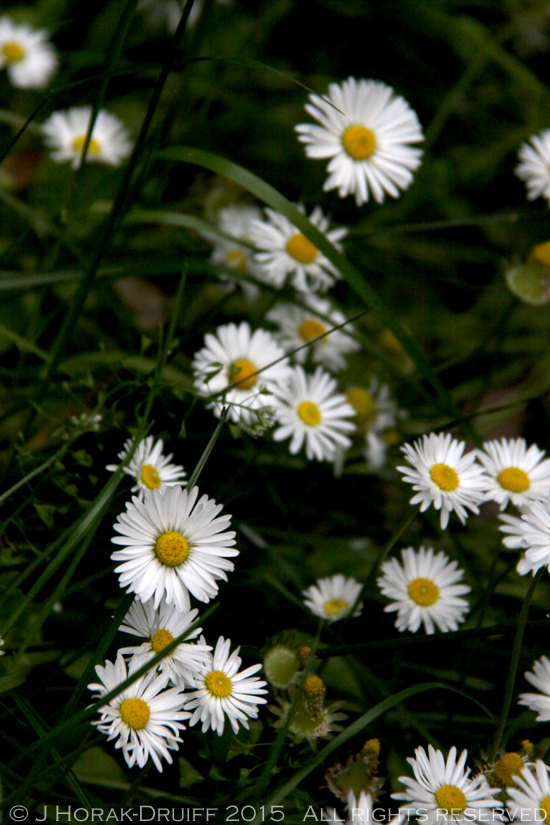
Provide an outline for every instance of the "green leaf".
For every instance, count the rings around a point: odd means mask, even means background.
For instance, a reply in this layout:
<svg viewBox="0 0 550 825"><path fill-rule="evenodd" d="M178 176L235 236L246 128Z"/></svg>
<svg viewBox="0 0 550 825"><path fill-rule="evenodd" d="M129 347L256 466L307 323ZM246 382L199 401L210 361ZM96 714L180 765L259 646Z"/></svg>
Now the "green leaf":
<svg viewBox="0 0 550 825"><path fill-rule="evenodd" d="M79 781L102 785L104 780L108 783L115 781L121 782L125 780L124 772L114 757L105 752L101 747L97 746L89 749L79 756L74 765L73 770Z"/></svg>
<svg viewBox="0 0 550 825"><path fill-rule="evenodd" d="M40 518L46 526L50 527L54 527L54 514L56 509L54 505L40 504L34 502L34 507Z"/></svg>
<svg viewBox="0 0 550 825"><path fill-rule="evenodd" d="M513 267L505 273L506 282L509 288L514 295L526 303L538 306L550 303L550 282L548 276L548 270L536 261L532 261L525 264Z"/></svg>
<svg viewBox="0 0 550 825"><path fill-rule="evenodd" d="M184 788L191 787L191 786L204 781L204 777L200 773L200 772L193 767L190 762L182 757L178 758L178 765L180 773L180 778L178 783L179 787Z"/></svg>

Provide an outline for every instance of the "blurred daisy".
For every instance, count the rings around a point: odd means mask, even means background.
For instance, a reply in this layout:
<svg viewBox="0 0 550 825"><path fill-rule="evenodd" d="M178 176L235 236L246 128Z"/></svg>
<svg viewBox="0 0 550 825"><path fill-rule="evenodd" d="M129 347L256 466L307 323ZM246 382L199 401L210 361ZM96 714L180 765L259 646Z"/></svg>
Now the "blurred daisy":
<svg viewBox="0 0 550 825"><path fill-rule="evenodd" d="M530 572L534 573L542 567L547 566L550 573L550 500L543 503L536 501L524 506L521 518L509 517L500 516L501 521L505 524L500 526L500 531L510 534L502 541L507 547L523 549L524 553L517 566L517 572L523 575Z"/></svg>
<svg viewBox="0 0 550 825"><path fill-rule="evenodd" d="M460 597L470 592L471 588L466 585L457 583L463 578L464 571L458 568L457 561L452 561L442 552L435 554L432 548L425 549L422 545L416 553L412 547L401 550L402 565L395 557L383 563L381 570L383 575L378 579L378 585L384 595L393 601L384 608L384 612L397 612L396 626L399 631L409 630L416 633L423 622L426 634L434 634L436 626L441 632L456 631L469 609L468 601Z"/></svg>
<svg viewBox="0 0 550 825"><path fill-rule="evenodd" d="M249 247L238 242L240 240L250 243L250 230L252 222L261 219L262 215L261 211L256 205L230 205L219 210L217 216L217 228L226 235L232 236L233 240L209 233L203 233L206 240L213 244L214 249L211 258L212 263L242 274L259 278L258 266L253 256L253 250ZM233 286L239 284L248 300L255 300L259 294L259 288L254 284L245 280L236 280L223 275L223 279Z"/></svg>
<svg viewBox="0 0 550 825"><path fill-rule="evenodd" d="M378 203L383 203L386 194L396 197L413 182L412 172L418 168L421 162L422 150L409 146L424 139L421 126L415 113L403 97L396 95L392 88L381 82L350 77L341 84L333 83L329 85L328 102L317 95L310 95L306 111L322 125L302 124L295 127L300 141L306 145L306 156L317 159L330 158L327 168L329 176L324 185L324 191L337 189L340 197L354 195L358 206L368 201L371 194Z"/></svg>
<svg viewBox="0 0 550 825"><path fill-rule="evenodd" d="M195 387L200 396L209 396L224 392L223 397L211 401L206 405L220 418L224 405L229 405L229 416L232 421L253 425L257 419L256 411L272 406L272 392L276 386L284 386L291 376L291 369L283 350L271 334L263 329L252 331L248 322L241 322L238 326L232 323L218 327L215 334L209 333L205 335L205 346L195 354L192 365L195 376Z"/></svg>
<svg viewBox="0 0 550 825"><path fill-rule="evenodd" d="M371 794L361 790L358 800L351 789L348 794L347 805L348 816L346 821L346 825L353 825L353 823L360 823L360 825L368 825L368 823L378 822L377 817L373 817L373 799ZM333 821L342 821L335 818Z"/></svg>
<svg viewBox="0 0 550 825"><path fill-rule="evenodd" d="M291 285L302 292L315 291L326 291L341 275L329 260L283 215L266 207L267 220L254 222L251 229L250 238L259 251L255 255L255 259L261 265L260 277L277 288L281 288L289 276ZM341 251L342 247L339 242L349 231L345 228L329 229L329 220L323 214L321 208L316 206L308 219ZM305 214L304 207L300 204L296 207Z"/></svg>
<svg viewBox="0 0 550 825"><path fill-rule="evenodd" d="M463 456L465 443L454 440L450 434L437 434L431 433L418 440L412 445L406 444L401 447L407 460L412 466L400 466L396 468L405 475L403 480L412 484L417 494L411 499L410 504L421 503L420 512L424 512L432 503L437 510L441 510L441 528L446 529L450 512L455 511L463 525L467 517L466 508L477 514L479 510L478 505L486 500L484 492L488 483L483 468L476 463L476 455L474 451Z"/></svg>
<svg viewBox="0 0 550 825"><path fill-rule="evenodd" d="M487 809L501 807L501 802L492 796L501 789L491 788L482 773L473 778L469 779L470 769L465 767L468 752L463 750L457 762L457 748L452 746L446 761L442 752L428 745L428 755L422 746L415 750L415 758L408 757L407 760L413 769L415 779L405 776L399 777L399 781L407 787L406 791L391 794L393 799L403 800L407 803L400 807L397 816L391 820L392 825L398 825L416 814L420 816L424 825L432 825L439 822L488 821ZM499 814L495 812L493 819L500 820Z"/></svg>
<svg viewBox="0 0 550 825"><path fill-rule="evenodd" d="M198 610L194 609L187 612L181 612L174 604L170 605L163 599L157 609L151 599L144 603L136 599L127 614L119 630L147 640L140 645L119 649L123 655L132 657L129 668L134 671L139 668L185 632L197 620ZM167 673L174 684L193 684L193 675L198 664L204 661L205 654L212 650L210 646L202 644L189 644L188 640L196 638L203 628L197 627L188 634L185 641L181 643L169 654L162 659L158 666L163 673Z"/></svg>
<svg viewBox="0 0 550 825"><path fill-rule="evenodd" d="M224 729L226 715L235 734L239 733L239 721L247 730L249 726L247 718L255 719L258 714L258 705L267 702L261 695L267 693L265 682L252 675L261 669L261 664L256 664L239 673L241 662L238 648L230 655L231 640L219 637L213 654L207 654L206 661L198 667L195 677L196 690L187 694L189 700L185 706L194 711L189 723L191 727L201 721L203 734L210 729L221 735Z"/></svg>
<svg viewBox="0 0 550 825"><path fill-rule="evenodd" d="M519 507L532 501L547 498L550 493L550 459L544 459L545 453L534 444L528 448L524 438L508 440L504 439L484 442L482 450L477 450L477 457L484 467L488 477L486 493L488 498L500 504L501 510L504 510L509 502Z"/></svg>
<svg viewBox="0 0 550 825"><path fill-rule="evenodd" d="M90 105L53 113L41 126L46 146L52 148L51 158L58 163L70 161L74 170L79 167L92 112ZM117 166L131 153L132 145L128 138L128 133L123 123L114 115L104 110L99 110L94 126L86 157L86 162L97 162Z"/></svg>
<svg viewBox="0 0 550 825"><path fill-rule="evenodd" d="M201 602L207 602L218 593L217 580L227 580L226 571L233 571L234 565L228 558L239 554L235 548L234 531L225 532L230 524L231 515L217 516L223 507L204 495L198 500L198 488L194 487L190 492L177 486L148 492L143 501L136 497L126 504L126 512L119 515L113 529L120 535L111 538L112 543L123 545L123 549L112 552L111 559L121 563L114 571L120 574L119 584L129 592L134 592L143 603L154 597L154 607L158 607L165 596L167 604L174 603L179 611L186 612L190 609L189 592Z"/></svg>
<svg viewBox="0 0 550 825"><path fill-rule="evenodd" d="M343 329L335 330L325 335L330 328L346 323L347 319L341 311L332 308L329 301L322 299L310 292L303 297L307 309L292 303L279 303L266 313L266 319L278 326L279 330L275 335L283 347L298 363L303 364L310 353L313 361L334 372L345 369L347 365L344 356L349 353L360 349L360 345L349 333L352 329L351 325ZM298 349L311 341L313 342L310 347ZM326 336L314 342L319 335Z"/></svg>
<svg viewBox="0 0 550 825"><path fill-rule="evenodd" d="M362 585L353 578L347 578L340 573L329 577L318 579L316 583L303 591L305 606L314 614L332 623L348 616L362 589ZM364 602L360 602L353 614L354 618L361 614Z"/></svg>
<svg viewBox="0 0 550 825"><path fill-rule="evenodd" d="M15 88L32 89L42 89L48 84L58 67L58 61L54 47L48 41L48 32L44 30L36 30L24 24L15 24L8 16L2 16L0 20L0 69L5 68L11 83Z"/></svg>
<svg viewBox="0 0 550 825"><path fill-rule="evenodd" d="M523 143L519 149L518 156L520 162L514 171L517 176L526 183L527 191L527 200L533 200L542 195L550 204L550 129L546 129L536 135L532 135L529 139L530 143Z"/></svg>
<svg viewBox="0 0 550 825"><path fill-rule="evenodd" d="M126 688L100 710L101 718L91 723L101 732L108 735L108 741L116 738L115 749L121 749L129 768L135 764L143 768L150 757L159 771L163 770L161 758L172 764L171 750L177 750L181 741L180 732L186 728L181 722L191 716L184 708L186 698L179 687L164 690L169 680L168 674L157 675L156 671L150 671ZM124 682L129 676L123 656L119 653L115 662L106 661L104 667L98 665L95 669L100 682L88 685L89 689L98 693L92 698L94 702Z"/></svg>
<svg viewBox="0 0 550 825"><path fill-rule="evenodd" d="M154 436L149 436L140 442L130 462L123 470L127 474L133 477L137 483L132 488L132 492L137 492L140 499L142 499L146 491L167 487L172 487L177 484L184 486L186 473L181 466L169 463L174 455L163 456L164 443L161 438L155 443ZM118 454L118 458L123 462L132 446L134 440L128 439L124 444L123 450ZM106 466L107 470L113 472L117 470L119 464L112 464Z"/></svg>
<svg viewBox="0 0 550 825"><path fill-rule="evenodd" d="M355 424L348 419L353 417L353 409L342 394L338 393L336 381L319 366L313 375L307 375L299 365L293 369L289 385L275 389L276 396L274 401L276 417L280 425L273 433L274 441L280 441L291 438L289 449L293 455L299 452L305 442L306 456L309 460L330 461L334 459L335 451L338 447L348 449L352 442L347 435L355 430Z"/></svg>
<svg viewBox="0 0 550 825"><path fill-rule="evenodd" d="M173 34L176 30L184 9L184 4L183 0L139 0L138 9L148 13L148 19L151 26L155 27L166 26L169 33ZM187 28L192 29L196 24L201 15L203 7L203 0L195 0L187 21ZM231 0L217 0L217 3L225 5L233 1Z"/></svg>
<svg viewBox="0 0 550 825"><path fill-rule="evenodd" d="M533 672L526 672L524 675L527 681L535 687L541 693L525 693L521 694L518 704L525 706L539 714L536 719L537 722L543 722L550 721L550 661L544 654L539 660L535 661L533 668Z"/></svg>
<svg viewBox="0 0 550 825"><path fill-rule="evenodd" d="M514 785L506 789L509 797L506 801L507 812L512 820L543 822L548 822L550 818L550 790L549 767L539 758L534 765L524 767L519 775L514 775Z"/></svg>

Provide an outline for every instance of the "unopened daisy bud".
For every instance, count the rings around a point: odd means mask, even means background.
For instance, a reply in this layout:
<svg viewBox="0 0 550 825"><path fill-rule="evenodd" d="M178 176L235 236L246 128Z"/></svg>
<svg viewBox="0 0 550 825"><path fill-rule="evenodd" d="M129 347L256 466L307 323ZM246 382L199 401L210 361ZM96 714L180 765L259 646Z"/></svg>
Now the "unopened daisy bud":
<svg viewBox="0 0 550 825"><path fill-rule="evenodd" d="M303 666L300 661L299 655L290 647L286 645L279 644L271 648L266 654L264 658L263 667L266 677L272 686L279 689L286 689L293 681L295 676Z"/></svg>
<svg viewBox="0 0 550 825"><path fill-rule="evenodd" d="M378 757L380 753L380 741L377 739L369 739L365 744L361 752L361 756L366 757Z"/></svg>
<svg viewBox="0 0 550 825"><path fill-rule="evenodd" d="M550 270L547 265L540 260L538 256L533 255L532 259L526 263L514 266L505 272L506 283L511 292L518 298L524 302L536 306L550 303Z"/></svg>
<svg viewBox="0 0 550 825"><path fill-rule="evenodd" d="M307 645L303 645L298 648L297 653L296 651L300 664L300 665L303 670L307 666L311 652L311 648Z"/></svg>
<svg viewBox="0 0 550 825"><path fill-rule="evenodd" d="M302 688L303 698L303 704L307 714L313 719L319 719L322 717L324 698L326 692L326 688L322 680L316 674L312 674L305 678Z"/></svg>
<svg viewBox="0 0 550 825"><path fill-rule="evenodd" d="M512 752L503 754L505 755L495 764L493 771L496 780L499 785L504 788L515 785L513 777L520 774L525 764L525 760L518 753Z"/></svg>

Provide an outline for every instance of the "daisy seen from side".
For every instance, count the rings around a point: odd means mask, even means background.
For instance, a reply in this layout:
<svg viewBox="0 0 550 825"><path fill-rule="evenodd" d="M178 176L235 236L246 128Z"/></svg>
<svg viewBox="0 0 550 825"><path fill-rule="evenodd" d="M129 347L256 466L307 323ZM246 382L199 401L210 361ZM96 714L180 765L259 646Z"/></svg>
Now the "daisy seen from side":
<svg viewBox="0 0 550 825"><path fill-rule="evenodd" d="M509 516L505 519L504 514L499 517L503 523L499 528L502 532L509 533L502 541L507 547L522 549L524 552L516 567L518 574L523 575L530 572L534 574L542 567L546 566L550 573L550 498L544 502L540 501L533 501L523 506L521 518Z"/></svg>
<svg viewBox="0 0 550 825"><path fill-rule="evenodd" d="M477 458L484 466L488 480L486 493L488 498L500 504L501 510L505 509L509 502L519 507L532 501L547 498L550 493L550 459L544 459L545 453L533 443L528 449L525 439L521 438L508 440L503 439L484 442L482 450L477 450Z"/></svg>
<svg viewBox="0 0 550 825"><path fill-rule="evenodd" d="M465 572L458 568L457 561L452 561L442 552L435 554L432 548L419 547L418 553L411 546L401 551L401 563L393 557L382 564L382 575L377 582L382 594L393 601L384 608L384 612L397 612L396 626L399 631L409 630L417 633L422 623L427 634L433 634L436 628L442 632L457 630L469 609L469 603L462 596L470 592L470 586L459 584Z"/></svg>
<svg viewBox="0 0 550 825"><path fill-rule="evenodd" d="M514 785L507 788L508 799L506 801L507 812L512 821L516 820L523 821L548 822L550 818L550 785L549 768L542 760L537 759L535 764L525 766L519 775L514 775Z"/></svg>
<svg viewBox="0 0 550 825"><path fill-rule="evenodd" d="M122 469L127 474L133 477L136 483L132 488L132 492L136 492L141 500L147 491L178 485L185 486L185 480L186 473L182 466L170 463L173 457L172 453L167 456L163 455L164 443L162 439L155 440L153 436L147 436L138 445L128 465ZM123 450L118 454L118 458L123 462L132 446L134 440L128 439L124 444ZM111 464L106 466L107 471L115 472L119 464Z"/></svg>
<svg viewBox="0 0 550 825"><path fill-rule="evenodd" d="M378 81L350 77L340 84L330 83L326 100L316 95L310 95L306 110L319 124L300 124L295 127L299 141L305 144L307 157L318 159L330 158L327 168L329 175L324 185L325 192L337 189L340 197L354 195L358 207L368 201L371 195L379 204L383 202L386 195L397 198L413 181L412 173L421 163L422 150L411 145L421 142L424 138L417 115L404 98L396 94L390 86Z"/></svg>
<svg viewBox="0 0 550 825"><path fill-rule="evenodd" d="M523 705L538 713L535 721L542 722L550 721L550 661L544 654L539 660L535 661L532 672L525 672L524 676L528 682L534 686L540 693L525 693L521 694L517 704Z"/></svg>
<svg viewBox="0 0 550 825"><path fill-rule="evenodd" d="M254 249L238 241L251 242L250 231L253 222L261 219L262 215L261 211L257 206L244 204L236 204L219 209L217 216L217 226L221 233L230 237L225 238L211 233L204 233L204 238L213 244L213 251L210 259L212 263L231 271L256 278L260 278L258 265L254 258ZM246 298L251 301L255 300L259 294L259 287L255 284L243 279L234 279L227 275L222 278L232 286L239 285L242 289Z"/></svg>
<svg viewBox="0 0 550 825"><path fill-rule="evenodd" d="M318 579L315 584L303 591L304 601L305 606L315 615L332 623L348 616L361 592L362 585L352 577L348 578L341 574L337 574L332 576ZM363 602L359 602L353 614L354 618L362 614Z"/></svg>
<svg viewBox="0 0 550 825"><path fill-rule="evenodd" d="M11 84L16 88L31 89L42 89L46 87L58 68L58 61L55 49L48 39L49 35L47 31L33 29L25 24L16 24L8 17L4 16L0 18L0 69L5 68Z"/></svg>
<svg viewBox="0 0 550 825"><path fill-rule="evenodd" d="M235 531L228 531L231 515L218 516L223 506L204 495L198 500L198 488L194 487L190 492L178 486L148 492L142 501L136 496L126 506L126 512L119 515L114 528L118 535L110 539L114 544L122 545L122 549L114 551L111 556L114 561L121 562L115 570L119 575L120 586L133 593L144 603L151 598L156 609L164 598L184 613L190 610L190 594L202 602L207 602L218 593L218 580L227 580L226 572L233 570L234 564L229 559L239 554L235 547Z"/></svg>
<svg viewBox="0 0 550 825"><path fill-rule="evenodd" d="M523 143L518 152L519 163L515 169L515 174L525 183L527 190L527 200L533 200L542 195L550 204L550 128L531 136L528 143Z"/></svg>
<svg viewBox="0 0 550 825"><path fill-rule="evenodd" d="M42 124L41 128L46 146L52 149L51 158L57 163L70 162L74 170L79 167L87 133L93 110L89 105L55 112ZM85 162L94 162L117 166L130 154L132 147L126 128L119 118L104 110L100 110L94 125L86 156Z"/></svg>

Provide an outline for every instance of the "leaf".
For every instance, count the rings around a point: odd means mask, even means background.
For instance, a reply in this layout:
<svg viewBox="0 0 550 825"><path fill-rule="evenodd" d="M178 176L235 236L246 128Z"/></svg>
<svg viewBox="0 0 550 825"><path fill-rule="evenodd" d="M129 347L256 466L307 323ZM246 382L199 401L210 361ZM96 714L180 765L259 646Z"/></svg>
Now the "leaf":
<svg viewBox="0 0 550 825"><path fill-rule="evenodd" d="M74 774L83 782L87 782L95 784L102 784L104 780L110 783L114 781L125 781L125 777L124 772L114 757L105 752L101 747L97 746L89 749L79 756L74 765L73 770Z"/></svg>
<svg viewBox="0 0 550 825"><path fill-rule="evenodd" d="M0 678L0 694L5 693L23 683L26 679L27 669L15 668Z"/></svg>
<svg viewBox="0 0 550 825"><path fill-rule="evenodd" d="M180 774L180 778L178 784L180 788L187 788L193 785L204 781L204 777L200 773L200 772L193 767L190 762L182 757L178 758L178 763Z"/></svg>
<svg viewBox="0 0 550 825"><path fill-rule="evenodd" d="M54 505L40 504L34 502L34 507L40 518L46 526L50 527L54 527L54 514L56 509Z"/></svg>
<svg viewBox="0 0 550 825"><path fill-rule="evenodd" d="M532 261L522 265L513 267L505 273L506 282L509 288L514 295L526 303L538 306L550 303L550 284L548 278L547 269L535 261Z"/></svg>

